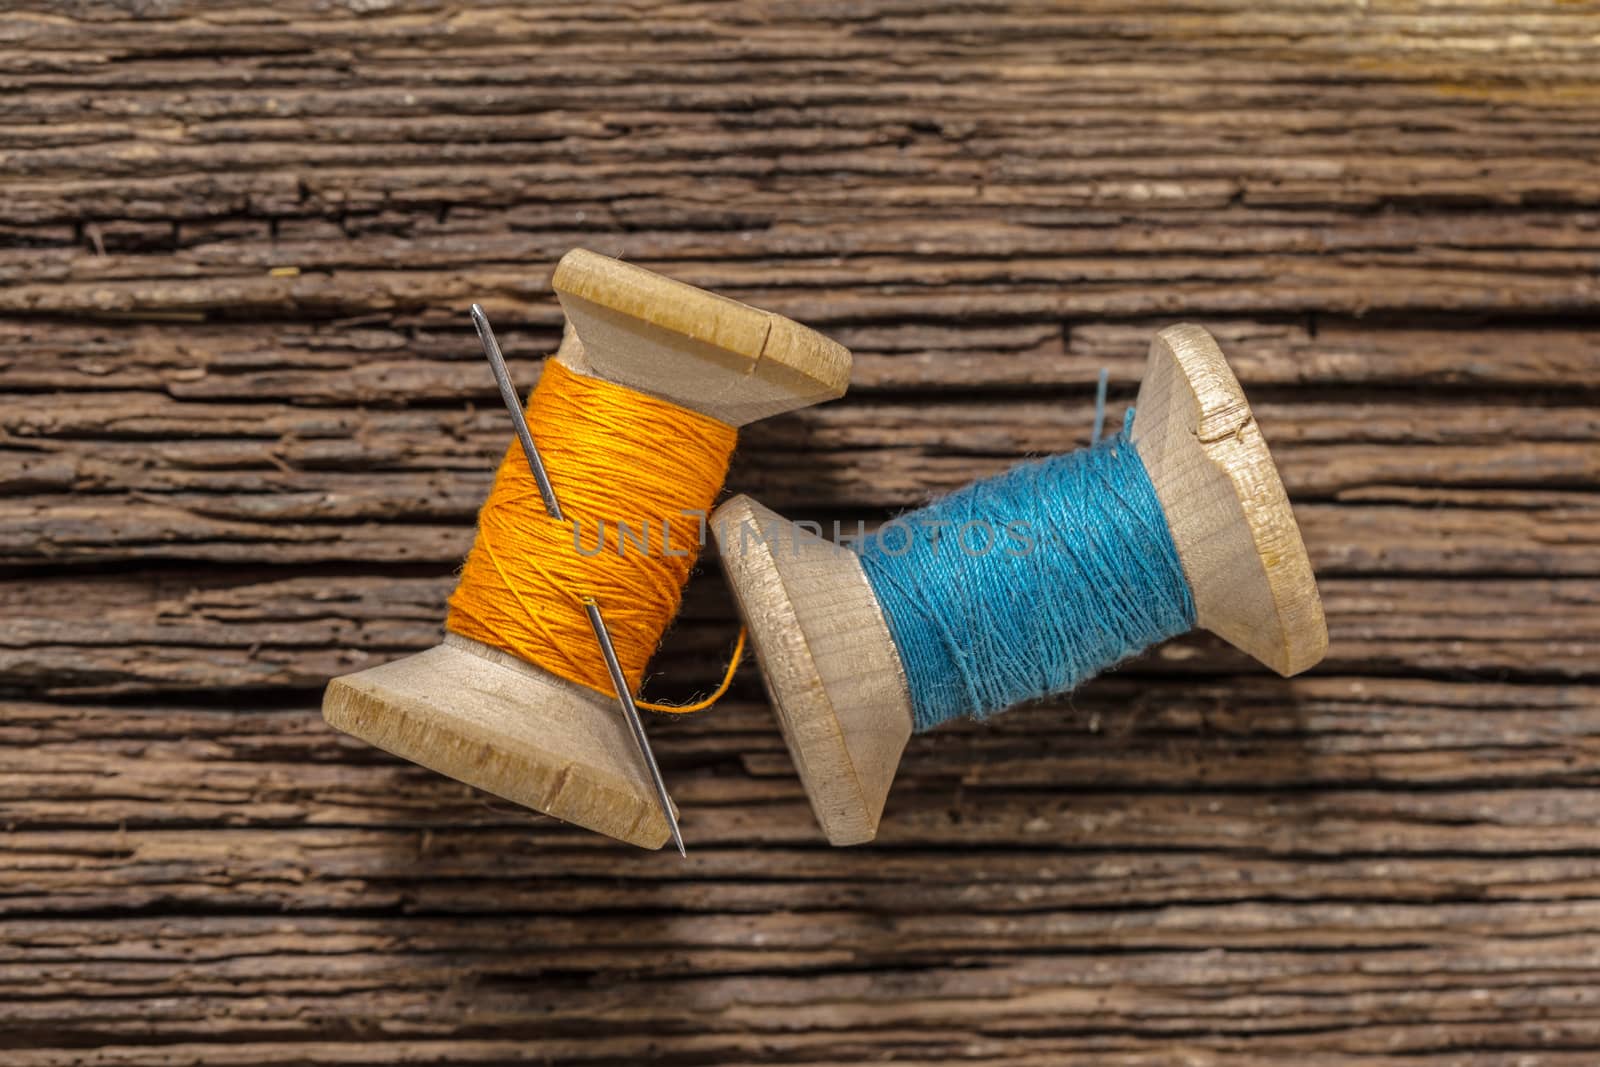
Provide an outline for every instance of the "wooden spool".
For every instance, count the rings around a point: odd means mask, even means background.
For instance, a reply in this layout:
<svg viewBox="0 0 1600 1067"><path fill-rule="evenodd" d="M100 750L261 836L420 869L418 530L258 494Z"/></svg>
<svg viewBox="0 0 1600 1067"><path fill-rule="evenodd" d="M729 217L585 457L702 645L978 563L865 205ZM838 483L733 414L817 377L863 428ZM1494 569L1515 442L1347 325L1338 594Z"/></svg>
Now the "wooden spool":
<svg viewBox="0 0 1600 1067"><path fill-rule="evenodd" d="M325 693L322 712L331 725L392 753L527 807L642 847L660 848L670 835L643 761L616 700L550 674L509 654L453 633L425 652L332 680ZM734 427L843 395L852 365L849 351L820 334L780 317L588 251L574 250L562 259L551 281L569 320L568 334L555 358L576 373L594 376L688 407Z"/></svg>
<svg viewBox="0 0 1600 1067"><path fill-rule="evenodd" d="M880 605L855 553L793 526L745 496L731 498L712 516L722 560L752 640L785 739L817 818L831 843L844 846L872 840L914 719L906 676ZM1286 677L1316 664L1326 651L1327 631L1314 576L1281 481L1238 382L1212 337L1197 325L1177 325L1160 332L1152 344L1131 434L1159 498L1196 605L1199 624Z"/></svg>

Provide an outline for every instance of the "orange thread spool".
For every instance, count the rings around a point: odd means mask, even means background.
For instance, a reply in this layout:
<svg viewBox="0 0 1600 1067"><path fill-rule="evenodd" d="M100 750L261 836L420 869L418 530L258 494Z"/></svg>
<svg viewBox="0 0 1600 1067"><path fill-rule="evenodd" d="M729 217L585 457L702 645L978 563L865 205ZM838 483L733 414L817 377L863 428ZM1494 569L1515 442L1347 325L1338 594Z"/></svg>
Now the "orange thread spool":
<svg viewBox="0 0 1600 1067"><path fill-rule="evenodd" d="M601 606L629 686L637 691L647 664L679 608L682 593L697 554L701 520L722 488L737 431L714 419L606 381L578 374L550 359L526 406L528 423L567 521L549 518L519 443L513 439L479 515L477 536L450 601L446 627L453 632L520 657L553 674L613 698L616 694L582 606L591 597ZM742 632L726 677L711 698L685 707L639 704L652 710L682 712L707 707L727 690L744 644Z"/></svg>

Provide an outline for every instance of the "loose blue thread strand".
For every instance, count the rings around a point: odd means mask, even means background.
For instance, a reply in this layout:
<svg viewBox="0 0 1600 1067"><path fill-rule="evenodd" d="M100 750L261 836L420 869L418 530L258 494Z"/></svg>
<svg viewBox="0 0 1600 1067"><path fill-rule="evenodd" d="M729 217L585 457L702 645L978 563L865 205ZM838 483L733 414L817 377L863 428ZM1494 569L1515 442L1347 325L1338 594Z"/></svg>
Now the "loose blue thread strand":
<svg viewBox="0 0 1600 1067"><path fill-rule="evenodd" d="M1100 441L1104 429L1109 373L1108 368L1102 367L1098 374L1095 403L1093 427L1090 441L1092 446Z"/></svg>
<svg viewBox="0 0 1600 1067"><path fill-rule="evenodd" d="M1129 436L1131 411L1121 433L1080 451L1022 465L997 477L969 485L926 508L904 515L866 539L860 548L861 563L883 609L908 680L918 732L960 716L982 717L1043 695L1066 692L1131 655L1195 626L1195 605L1153 485Z"/></svg>

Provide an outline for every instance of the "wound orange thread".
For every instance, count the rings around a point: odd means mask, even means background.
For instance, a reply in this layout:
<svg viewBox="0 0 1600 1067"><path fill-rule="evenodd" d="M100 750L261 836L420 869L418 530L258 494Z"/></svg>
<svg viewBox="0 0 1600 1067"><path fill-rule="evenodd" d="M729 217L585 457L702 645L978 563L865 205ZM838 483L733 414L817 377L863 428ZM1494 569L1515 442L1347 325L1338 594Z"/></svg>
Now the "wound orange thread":
<svg viewBox="0 0 1600 1067"><path fill-rule="evenodd" d="M699 547L700 524L722 486L737 431L709 417L608 382L575 373L549 359L526 407L527 421L567 521L549 518L519 444L513 439L479 515L477 536L450 601L446 629L520 657L558 676L614 698L616 694L582 605L586 596L600 604L630 688L637 690L648 662L676 613ZM728 688L745 642L742 633L725 678L711 698L686 706L638 704L653 711L684 712L710 707Z"/></svg>

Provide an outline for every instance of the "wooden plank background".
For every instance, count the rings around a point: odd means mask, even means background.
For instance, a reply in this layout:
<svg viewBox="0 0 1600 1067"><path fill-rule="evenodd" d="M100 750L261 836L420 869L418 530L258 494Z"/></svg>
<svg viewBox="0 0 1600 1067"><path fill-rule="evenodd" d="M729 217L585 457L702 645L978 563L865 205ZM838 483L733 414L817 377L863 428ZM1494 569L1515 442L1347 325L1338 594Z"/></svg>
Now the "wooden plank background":
<svg viewBox="0 0 1600 1067"><path fill-rule="evenodd" d="M1592 3L1114 0L933 10L900 0L768 5L592 3L543 9L405 0L27 0L0 18L0 748L0 1060L7 1064L856 1064L1081 1065L1595 1064L1600 1030L1600 10ZM1327 664L1292 683L1269 677L1207 638L1182 639L1062 702L914 741L875 847L830 851L817 833L752 671L714 714L652 726L691 844L689 859L630 850L514 809L328 732L316 709L327 676L430 645L507 427L463 310L485 302L525 383L559 334L549 270L575 244L626 258L807 321L856 350L856 388L846 401L761 425L746 436L730 484L801 516L873 520L1028 455L1085 443L1097 370L1110 368L1113 406L1132 400L1149 335L1178 318L1206 323L1224 343L1274 446L1322 580L1333 641ZM647 691L680 698L712 678L735 630L728 596L708 564Z"/></svg>

